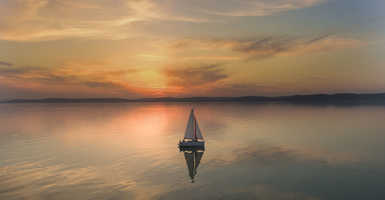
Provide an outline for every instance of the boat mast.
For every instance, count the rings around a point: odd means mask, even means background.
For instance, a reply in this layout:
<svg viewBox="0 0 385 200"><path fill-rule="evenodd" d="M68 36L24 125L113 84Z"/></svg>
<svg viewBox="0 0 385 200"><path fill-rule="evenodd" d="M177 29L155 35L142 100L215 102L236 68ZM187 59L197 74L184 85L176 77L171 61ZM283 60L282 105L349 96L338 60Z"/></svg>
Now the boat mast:
<svg viewBox="0 0 385 200"><path fill-rule="evenodd" d="M194 139L197 140L196 133L196 120L194 115Z"/></svg>

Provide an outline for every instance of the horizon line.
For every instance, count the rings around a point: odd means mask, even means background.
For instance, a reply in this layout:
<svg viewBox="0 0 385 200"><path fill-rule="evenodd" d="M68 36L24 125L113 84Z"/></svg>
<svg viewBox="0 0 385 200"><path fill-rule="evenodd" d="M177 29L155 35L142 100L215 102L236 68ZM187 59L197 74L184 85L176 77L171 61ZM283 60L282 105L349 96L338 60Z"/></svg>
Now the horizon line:
<svg viewBox="0 0 385 200"><path fill-rule="evenodd" d="M276 101L283 102L281 101L294 102L318 102L323 100L332 101L373 101L373 100L377 103L385 103L385 92L380 93L325 93L303 94L298 94L278 96L255 96L251 95L243 96L203 96L181 97L165 96L167 97L151 97L135 98L113 97L84 97L78 98L58 97L36 98L17 98L6 100L0 100L0 103L62 103L70 103L85 102L83 103L92 102L112 102L110 103L119 102L227 102L231 101L270 102ZM378 100L384 100L382 101L378 102Z"/></svg>

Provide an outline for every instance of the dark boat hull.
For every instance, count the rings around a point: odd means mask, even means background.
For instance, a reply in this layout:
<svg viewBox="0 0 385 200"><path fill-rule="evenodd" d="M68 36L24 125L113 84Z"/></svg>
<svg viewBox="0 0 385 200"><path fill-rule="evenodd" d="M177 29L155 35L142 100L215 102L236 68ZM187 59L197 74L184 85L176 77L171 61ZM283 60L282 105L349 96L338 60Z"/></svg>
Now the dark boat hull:
<svg viewBox="0 0 385 200"><path fill-rule="evenodd" d="M181 141L178 146L181 149L204 149L205 147L205 142L197 141L187 141L185 142Z"/></svg>

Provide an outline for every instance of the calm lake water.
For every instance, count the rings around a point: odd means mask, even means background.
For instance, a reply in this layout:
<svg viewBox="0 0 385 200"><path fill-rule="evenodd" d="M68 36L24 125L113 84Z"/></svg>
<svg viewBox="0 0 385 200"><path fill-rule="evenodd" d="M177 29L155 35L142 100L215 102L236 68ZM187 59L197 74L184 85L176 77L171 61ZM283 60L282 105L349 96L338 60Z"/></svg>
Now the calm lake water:
<svg viewBox="0 0 385 200"><path fill-rule="evenodd" d="M385 199L385 106L313 106L265 104L207 103L194 104L188 103L129 103L127 104L0 104L0 199L8 200L17 199L69 199L73 200L96 199L239 199L350 199ZM183 136L191 106L195 106L195 113L206 141L206 150L200 153L201 160L192 184L187 159L189 155L177 150L177 143Z"/></svg>

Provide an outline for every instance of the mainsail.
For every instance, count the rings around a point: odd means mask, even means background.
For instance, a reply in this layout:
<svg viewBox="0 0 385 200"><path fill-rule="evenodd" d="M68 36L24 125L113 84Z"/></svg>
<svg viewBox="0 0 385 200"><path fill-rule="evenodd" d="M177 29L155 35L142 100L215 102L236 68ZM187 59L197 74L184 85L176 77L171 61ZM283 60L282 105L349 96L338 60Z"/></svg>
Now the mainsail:
<svg viewBox="0 0 385 200"><path fill-rule="evenodd" d="M189 117L187 127L185 133L184 139L192 139L196 140L199 139L203 139L203 137L202 135L195 116L194 113L193 109L192 109Z"/></svg>

